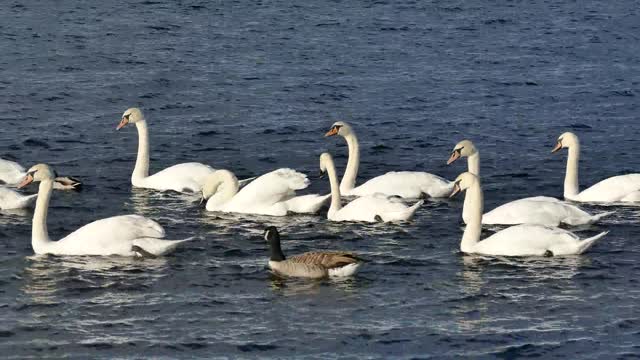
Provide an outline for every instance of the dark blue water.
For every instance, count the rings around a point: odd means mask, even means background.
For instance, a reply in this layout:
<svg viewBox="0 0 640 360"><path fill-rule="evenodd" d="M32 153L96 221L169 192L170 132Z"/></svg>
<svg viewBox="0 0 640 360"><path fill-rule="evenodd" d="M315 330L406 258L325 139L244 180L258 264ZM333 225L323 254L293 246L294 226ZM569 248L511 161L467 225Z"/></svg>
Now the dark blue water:
<svg viewBox="0 0 640 360"><path fill-rule="evenodd" d="M359 181L392 170L425 170L453 179L465 166L444 164L456 141L472 138L482 153L486 209L512 199L536 195L562 196L565 155L548 154L559 134L570 129L580 136L583 147L581 182L583 186L617 174L639 170L640 8L639 1L489 1L336 1L296 3L285 1L99 1L53 2L8 0L0 8L0 120L0 157L19 160L25 166L47 161L60 173L81 177L86 184L83 193L54 193L49 216L49 231L54 240L95 219L125 213L144 214L162 223L171 238L197 237L169 257L145 261L117 258L33 257L30 242L31 212L0 214L0 351L5 358L207 358L226 355L231 358L339 357L366 358L632 358L640 355L639 210L622 207L602 224L580 231L584 236L606 229L612 232L582 257L519 260L464 256L459 252L461 199L426 203L410 225L329 224L323 216L273 218L208 215L187 197L131 189L129 179L135 160L137 137L134 128L114 131L124 109L141 106L150 123L153 172L179 162L197 161L233 170L242 178L287 166L315 175L320 153L329 150L343 168L347 150L342 140L322 138L334 120L350 121L360 136L363 160ZM266 225L280 226L286 253L331 249L352 250L371 260L357 277L342 281L310 281L273 278L266 269L267 249L261 233ZM311 191L328 192L327 180L314 180Z"/></svg>

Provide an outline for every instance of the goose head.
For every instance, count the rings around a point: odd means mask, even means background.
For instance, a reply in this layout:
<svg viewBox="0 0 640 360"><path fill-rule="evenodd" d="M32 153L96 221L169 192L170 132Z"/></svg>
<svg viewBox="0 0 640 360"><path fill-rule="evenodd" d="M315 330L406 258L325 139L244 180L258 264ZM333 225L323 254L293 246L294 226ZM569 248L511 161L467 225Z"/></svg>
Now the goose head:
<svg viewBox="0 0 640 360"><path fill-rule="evenodd" d="M477 150L475 146L472 141L468 140L463 140L455 145L450 157L447 162L447 166L458 159L462 157L468 157L473 155L477 153Z"/></svg>
<svg viewBox="0 0 640 360"><path fill-rule="evenodd" d="M267 242L268 242L271 253L270 260L273 261L284 261L285 257L281 250L280 243L280 236L277 228L273 226L269 226L266 230L265 228L264 237Z"/></svg>
<svg viewBox="0 0 640 360"><path fill-rule="evenodd" d="M557 143L555 147L553 148L551 152L554 153L558 151L563 148L570 148L579 145L579 141L577 136L574 133L570 132L565 132L557 139Z"/></svg>
<svg viewBox="0 0 640 360"><path fill-rule="evenodd" d="M452 197L458 193L466 190L476 183L478 180L477 176L469 172L466 172L461 174L455 179L454 184L454 188L452 194L449 196Z"/></svg>
<svg viewBox="0 0 640 360"><path fill-rule="evenodd" d="M140 121L144 121L144 117L142 111L138 108L129 108L123 113L122 118L119 124L115 130L119 130L125 126L130 123L134 124Z"/></svg>
<svg viewBox="0 0 640 360"><path fill-rule="evenodd" d="M53 169L49 166L45 164L38 164L33 166L28 170L26 175L22 182L18 186L18 188L22 188L28 185L33 182L52 181L58 176Z"/></svg>
<svg viewBox="0 0 640 360"><path fill-rule="evenodd" d="M345 137L353 133L353 131L351 127L348 123L340 121L338 121L333 124L330 129L325 135L325 137L333 136L335 135L339 135Z"/></svg>

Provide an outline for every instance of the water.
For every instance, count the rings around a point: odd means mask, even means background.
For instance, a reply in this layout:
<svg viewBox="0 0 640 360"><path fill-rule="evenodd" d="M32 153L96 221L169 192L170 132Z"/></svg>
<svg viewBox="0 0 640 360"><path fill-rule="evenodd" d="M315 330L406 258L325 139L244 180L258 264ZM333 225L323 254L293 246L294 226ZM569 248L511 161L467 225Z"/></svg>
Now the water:
<svg viewBox="0 0 640 360"><path fill-rule="evenodd" d="M444 165L456 141L472 138L481 152L487 210L508 200L535 195L562 196L565 155L548 154L558 135L569 129L579 134L583 147L581 181L584 186L613 175L640 170L637 115L640 90L639 5L637 1L570 1L493 2L483 5L462 1L374 1L286 2L137 0L66 2L10 1L0 8L1 155L29 166L39 162L51 163L59 173L81 177L87 185L82 193L55 192L50 209L49 232L56 239L93 220L124 213L144 214L162 223L171 238L196 237L167 258L141 261L117 258L33 257L30 241L31 211L0 215L0 350L5 358L203 358L366 357L370 358L457 357L631 358L640 354L638 235L638 208L616 208L617 213L599 225L581 230L583 237L606 229L612 232L582 257L521 260L465 256L459 253L461 200L427 202L410 225L331 224L320 215L279 218L206 214L192 197L130 189L129 179L135 160L137 137L133 128L114 131L124 109L140 105L150 122L153 172L179 162L198 161L235 171L241 179L285 166L316 175L321 151L333 152L341 172L347 157L344 140L322 137L336 119L351 122L360 136L363 159L359 181L392 170L425 170L453 179L465 164ZM353 250L370 260L356 278L340 281L311 281L273 278L266 269L267 249L261 233L268 224L280 227L286 254L325 249ZM312 192L328 192L328 181L313 179ZM586 206L593 213L606 209Z"/></svg>

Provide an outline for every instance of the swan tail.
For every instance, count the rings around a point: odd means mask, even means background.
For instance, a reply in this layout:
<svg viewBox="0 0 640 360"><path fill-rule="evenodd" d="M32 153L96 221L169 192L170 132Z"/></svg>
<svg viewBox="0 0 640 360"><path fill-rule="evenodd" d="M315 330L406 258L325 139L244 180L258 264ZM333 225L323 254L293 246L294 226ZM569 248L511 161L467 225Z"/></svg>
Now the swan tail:
<svg viewBox="0 0 640 360"><path fill-rule="evenodd" d="M161 256L169 253L176 249L178 245L186 241L193 239L192 237L186 239L180 240L167 240L155 238L139 238L134 240L132 244L132 248L137 247L141 249L145 252L150 254L154 256Z"/></svg>
<svg viewBox="0 0 640 360"><path fill-rule="evenodd" d="M418 209L424 202L424 200L420 200L410 207L401 211L389 212L383 213L385 214L380 214L380 216L384 222L402 221L406 221L412 219Z"/></svg>
<svg viewBox="0 0 640 360"><path fill-rule="evenodd" d="M589 222L590 225L599 221L603 218L611 215L615 213L615 211L607 211L609 212L605 212L592 216Z"/></svg>
<svg viewBox="0 0 640 360"><path fill-rule="evenodd" d="M73 177L67 176L63 177L59 177L55 178L54 183L54 189L61 190L81 190L83 184L77 179Z"/></svg>
<svg viewBox="0 0 640 360"><path fill-rule="evenodd" d="M313 214L317 212L328 202L330 198L330 194L321 196L322 195L311 194L313 195L309 195L297 196L290 199L285 202L287 207L288 211L295 213L300 213Z"/></svg>
<svg viewBox="0 0 640 360"><path fill-rule="evenodd" d="M581 254L583 253L591 247L595 242L609 233L609 231L606 231L587 239L581 241L578 245L578 249L577 254Z"/></svg>

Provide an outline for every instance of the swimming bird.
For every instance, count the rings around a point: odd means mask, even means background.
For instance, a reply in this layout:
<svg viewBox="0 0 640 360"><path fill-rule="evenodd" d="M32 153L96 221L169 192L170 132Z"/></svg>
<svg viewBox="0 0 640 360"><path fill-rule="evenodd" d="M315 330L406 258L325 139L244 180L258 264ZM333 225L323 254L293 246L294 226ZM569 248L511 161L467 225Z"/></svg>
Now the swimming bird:
<svg viewBox="0 0 640 360"><path fill-rule="evenodd" d="M164 240L165 231L157 222L138 215L130 215L116 216L98 220L84 226L58 241L51 241L48 234L47 225L48 208L55 177L54 172L47 164L38 164L29 169L19 188L23 187L32 182L40 182L32 226L32 246L35 254L74 255L86 255L157 256L169 253L185 240Z"/></svg>
<svg viewBox="0 0 640 360"><path fill-rule="evenodd" d="M453 184L449 181L439 176L425 172L409 171L389 172L371 179L356 187L356 180L360 163L360 152L358 139L352 127L346 122L339 121L334 123L324 137L337 135L341 136L346 140L349 151L349 156L346 168L340 184L340 193L345 196L361 196L372 195L377 193L405 198L417 198L430 197L439 198L446 197L450 194Z"/></svg>
<svg viewBox="0 0 640 360"><path fill-rule="evenodd" d="M590 187L580 192L579 187L579 171L580 143L578 138L574 133L568 132L564 132L557 140L556 146L552 149L552 154L564 148L568 149L568 155L565 179L564 184L564 197L569 200L580 202L608 203L617 202L636 202L640 201L640 174L636 173L616 176L605 179Z"/></svg>
<svg viewBox="0 0 640 360"><path fill-rule="evenodd" d="M483 195L480 182L477 176L469 172L465 172L458 176L454 183L454 188L451 197L464 190L469 201L465 202L465 206L471 207L469 212L470 216L469 222L466 227L460 245L460 250L465 253L506 256L555 256L581 254L588 249L599 239L605 236L609 232L603 232L593 237L582 240L576 235L568 231L555 227L526 224L513 226L498 232L480 241L480 237L482 229L481 222L483 210Z"/></svg>
<svg viewBox="0 0 640 360"><path fill-rule="evenodd" d="M553 226L559 226L561 223L572 226L591 224L614 212L605 212L595 215L590 214L576 206L551 197L538 196L515 200L499 206L484 214L482 218L482 223L488 225L499 225L534 224ZM464 140L456 144L447 163L450 164L463 157L468 157L468 172L480 177L480 153L471 140ZM467 212L471 206L465 206L463 212L463 221L468 224L470 216ZM465 196L465 204L471 198Z"/></svg>
<svg viewBox="0 0 640 360"><path fill-rule="evenodd" d="M281 275L295 277L317 278L334 277L345 277L354 275L365 261L351 253L345 252L309 252L286 258L282 251L280 241L280 236L276 227L271 226L266 229L264 236L269 245L270 251L269 267L275 273Z"/></svg>

